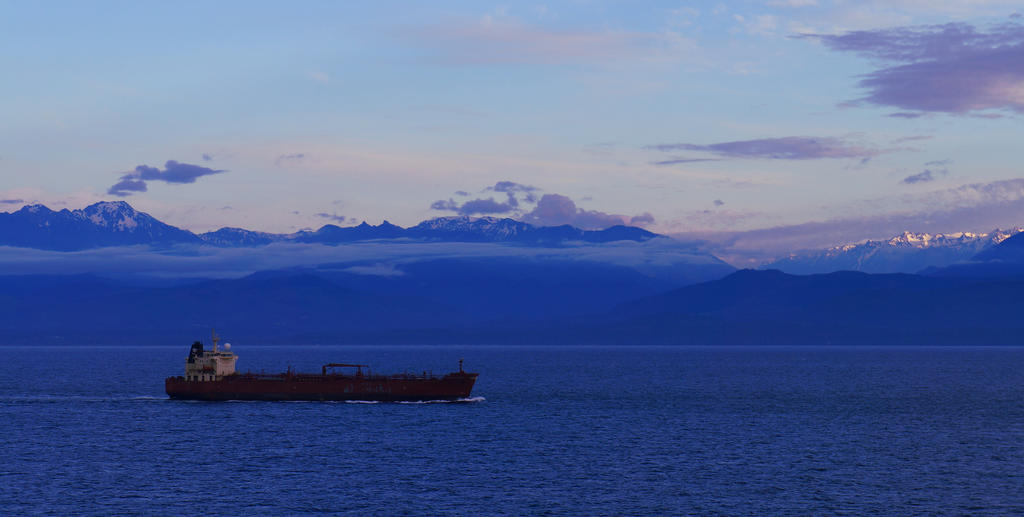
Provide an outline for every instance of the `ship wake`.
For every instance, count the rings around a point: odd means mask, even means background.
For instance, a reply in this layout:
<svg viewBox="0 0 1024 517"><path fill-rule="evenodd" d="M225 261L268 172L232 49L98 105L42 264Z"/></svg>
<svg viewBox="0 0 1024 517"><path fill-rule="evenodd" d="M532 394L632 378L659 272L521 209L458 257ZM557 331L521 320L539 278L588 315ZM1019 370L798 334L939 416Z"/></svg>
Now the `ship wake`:
<svg viewBox="0 0 1024 517"><path fill-rule="evenodd" d="M464 398L452 400L439 400L417 401L399 401L398 404L449 404L472 403L477 403L486 401L485 397L479 396L476 397Z"/></svg>

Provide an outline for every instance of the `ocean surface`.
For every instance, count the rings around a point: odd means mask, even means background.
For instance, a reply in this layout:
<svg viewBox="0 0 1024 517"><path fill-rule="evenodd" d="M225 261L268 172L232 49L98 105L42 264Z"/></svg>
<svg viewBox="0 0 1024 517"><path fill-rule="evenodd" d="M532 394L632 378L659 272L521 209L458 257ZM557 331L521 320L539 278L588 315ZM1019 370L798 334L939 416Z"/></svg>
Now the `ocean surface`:
<svg viewBox="0 0 1024 517"><path fill-rule="evenodd" d="M454 370L462 357L468 370L481 373L471 403L181 402L165 398L163 378L182 373L188 344L173 348L0 348L0 515L296 515L301 514L430 515L1024 515L1024 348L932 348L470 347L235 347L241 370L276 372L290 366L310 372L331 361L369 363L378 372Z"/></svg>

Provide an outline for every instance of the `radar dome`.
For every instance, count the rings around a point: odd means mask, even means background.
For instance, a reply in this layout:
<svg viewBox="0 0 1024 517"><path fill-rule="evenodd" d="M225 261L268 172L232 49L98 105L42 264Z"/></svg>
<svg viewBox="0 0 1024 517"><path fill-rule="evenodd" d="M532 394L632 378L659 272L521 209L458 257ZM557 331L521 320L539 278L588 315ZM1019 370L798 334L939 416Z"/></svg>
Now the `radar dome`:
<svg viewBox="0 0 1024 517"><path fill-rule="evenodd" d="M229 343L225 343L224 345L224 349L226 350L230 350L231 348L231 344Z"/></svg>

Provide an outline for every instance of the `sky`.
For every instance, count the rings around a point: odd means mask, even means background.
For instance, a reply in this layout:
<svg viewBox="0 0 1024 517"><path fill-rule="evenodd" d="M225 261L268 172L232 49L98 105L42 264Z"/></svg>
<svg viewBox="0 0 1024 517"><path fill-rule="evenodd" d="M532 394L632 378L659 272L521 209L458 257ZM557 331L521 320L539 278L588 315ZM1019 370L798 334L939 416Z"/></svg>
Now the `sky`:
<svg viewBox="0 0 1024 517"><path fill-rule="evenodd" d="M1024 2L887 0L883 1L777 0L734 2L581 2L419 2L0 2L0 210L12 211L32 202L72 210L100 200L123 200L169 224L200 232L228 226L275 232L386 220L406 227L434 217L456 215L512 217L537 224L571 224L592 229L620 223L731 247L735 253L820 247L912 231L980 231L1024 225L1024 174L1017 156L1024 131Z"/></svg>

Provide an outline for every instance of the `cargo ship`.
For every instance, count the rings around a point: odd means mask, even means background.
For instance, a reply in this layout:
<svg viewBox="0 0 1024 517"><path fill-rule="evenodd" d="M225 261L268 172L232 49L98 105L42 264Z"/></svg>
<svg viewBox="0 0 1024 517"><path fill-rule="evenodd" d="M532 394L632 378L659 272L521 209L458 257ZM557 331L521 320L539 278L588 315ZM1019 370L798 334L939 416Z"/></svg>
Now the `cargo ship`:
<svg viewBox="0 0 1024 517"><path fill-rule="evenodd" d="M238 357L232 352L230 343L218 348L218 337L213 333L213 350L206 350L201 342L193 342L186 363L184 376L168 377L165 382L166 393L173 399L216 401L239 400L283 401L456 401L469 399L478 374L463 371L463 361L459 359L459 371L438 376L431 373L378 375L370 373L366 364L330 363L323 365L320 373L298 373L290 369L281 374L241 373L234 371Z"/></svg>

